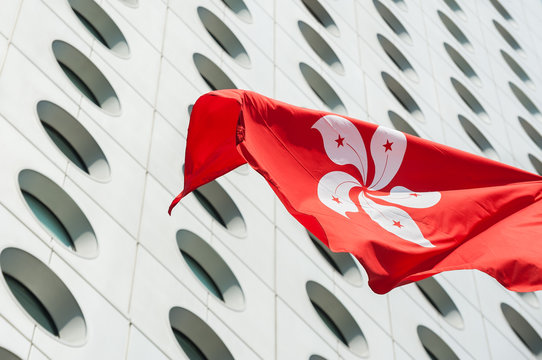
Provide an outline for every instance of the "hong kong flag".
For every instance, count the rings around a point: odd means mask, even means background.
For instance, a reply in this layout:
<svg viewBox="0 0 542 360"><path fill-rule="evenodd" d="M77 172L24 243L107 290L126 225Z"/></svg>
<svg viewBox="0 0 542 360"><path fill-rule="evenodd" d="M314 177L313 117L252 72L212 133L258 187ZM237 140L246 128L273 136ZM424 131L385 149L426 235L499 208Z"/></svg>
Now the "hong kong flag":
<svg viewBox="0 0 542 360"><path fill-rule="evenodd" d="M194 104L188 134L185 164L184 190L171 204L170 211L180 199L191 191L241 165L247 163L264 177L290 213L333 251L350 252L360 261L369 275L369 285L376 293L385 293L397 286L421 279L446 270L478 269L494 277L507 288L518 291L542 290L542 177L509 166L380 126L343 116L297 107L247 91L237 90L221 90L204 95Z"/></svg>

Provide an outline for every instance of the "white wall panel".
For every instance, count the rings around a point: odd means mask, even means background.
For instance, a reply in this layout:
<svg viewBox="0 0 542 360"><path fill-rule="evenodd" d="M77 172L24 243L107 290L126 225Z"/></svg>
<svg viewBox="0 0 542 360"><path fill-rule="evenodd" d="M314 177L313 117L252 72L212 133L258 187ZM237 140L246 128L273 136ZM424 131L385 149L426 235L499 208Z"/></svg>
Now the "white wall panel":
<svg viewBox="0 0 542 360"><path fill-rule="evenodd" d="M19 248L43 261L69 288L84 314L88 332L82 345L74 347L46 332L22 309L0 274L0 345L24 359L147 359L186 358L171 329L169 310L178 305L194 313L215 332L236 359L313 359L359 359L324 325L307 296L306 282L317 281L339 300L357 322L367 341L370 359L428 359L416 330L421 324L437 334L460 359L534 358L504 317L500 303L507 303L542 335L542 309L540 294L521 296L503 289L498 283L477 271L455 271L435 277L461 313L464 328L453 327L412 284L383 295L374 294L367 285L367 273L359 266L362 284L353 285L330 265L315 248L305 229L289 214L262 177L244 166L217 180L242 215L247 232L230 231L211 216L193 194L186 196L169 217L166 210L183 185L182 169L189 118L189 106L210 89L196 67L193 54L200 53L217 65L238 88L252 90L299 106L330 111L303 77L299 64L307 63L335 90L349 116L393 128L388 112L392 111L405 120L421 137L487 157L463 129L457 115L464 115L491 144L502 162L536 172L529 155L542 161L542 150L517 120L520 116L542 135L541 114L525 108L510 89L510 81L542 110L542 36L539 30L542 6L537 0L454 0L462 10L450 9L451 0L317 0L337 25L337 32L327 30L301 0L95 0L122 32L129 46L129 55L120 55L102 45L74 14L67 0L0 0L0 249ZM68 194L87 217L97 238L98 253L89 258L65 248L35 217L21 195L18 174L28 168L46 176ZM85 173L65 157L44 131L37 112L37 103L46 100L58 105L74 117L94 139L108 160L111 175L103 180ZM226 263L243 291L244 301L238 309L212 295L190 269L175 240L178 230L192 231ZM101 71L116 93L121 110L102 109L87 99L64 74L54 56L52 42L61 39L78 49ZM197 13L200 6L212 12L235 35L251 60L245 63L233 59L208 32ZM329 66L309 44L298 27L301 20L316 31L339 58L345 74ZM390 92L382 77L384 71L394 78L416 102L424 116L410 114ZM400 70L383 49L376 34L384 35L403 55L415 70L416 76ZM483 106L488 116L478 116L459 96L449 79L458 79ZM464 75L445 50L444 41L460 53L477 74L479 81ZM408 31L408 39L397 36L376 8L384 5ZM443 24L437 12L442 12L469 38L470 46L461 45ZM502 58L501 49L513 58L532 81L523 81ZM522 51L514 50L496 30L495 20L520 44ZM227 5L242 2L248 10L240 16ZM514 20L505 19L492 3L500 3Z"/></svg>

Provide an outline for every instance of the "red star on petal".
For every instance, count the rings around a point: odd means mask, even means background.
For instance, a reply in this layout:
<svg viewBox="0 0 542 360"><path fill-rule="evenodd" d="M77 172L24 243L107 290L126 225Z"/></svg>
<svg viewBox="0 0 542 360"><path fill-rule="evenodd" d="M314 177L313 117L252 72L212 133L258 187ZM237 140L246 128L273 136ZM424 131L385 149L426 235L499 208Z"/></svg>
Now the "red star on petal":
<svg viewBox="0 0 542 360"><path fill-rule="evenodd" d="M390 151L392 151L392 147L391 147L393 144L393 142L389 142L389 140L386 140L386 144L381 145L384 147L385 147L385 152Z"/></svg>
<svg viewBox="0 0 542 360"><path fill-rule="evenodd" d="M334 140L337 142L337 147L344 146L343 142L345 138L341 137L340 133L338 136L338 139Z"/></svg>
<svg viewBox="0 0 542 360"><path fill-rule="evenodd" d="M405 226L401 224L400 221L397 221L393 220L393 226L398 226L396 227L401 228Z"/></svg>
<svg viewBox="0 0 542 360"><path fill-rule="evenodd" d="M334 201L339 204L341 203L341 202L339 198L332 195L332 201Z"/></svg>

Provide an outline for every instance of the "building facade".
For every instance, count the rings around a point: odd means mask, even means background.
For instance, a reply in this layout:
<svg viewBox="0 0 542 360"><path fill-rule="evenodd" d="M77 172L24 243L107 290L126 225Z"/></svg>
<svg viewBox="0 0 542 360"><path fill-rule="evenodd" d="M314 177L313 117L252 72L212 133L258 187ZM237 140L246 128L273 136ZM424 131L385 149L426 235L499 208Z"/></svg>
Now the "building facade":
<svg viewBox="0 0 542 360"><path fill-rule="evenodd" d="M299 106L328 110L393 128L534 172L542 173L542 31L542 2L535 0L93 0L0 0L0 268L0 358L11 359L390 359L524 359L542 357L542 309L538 293L517 294L506 290L491 278L477 271L450 272L376 296L368 287L365 271L349 254L330 254L289 215L262 178L247 166L241 167L188 195L168 217L167 207L182 187L184 152L190 109L198 96L215 88L246 88Z"/></svg>

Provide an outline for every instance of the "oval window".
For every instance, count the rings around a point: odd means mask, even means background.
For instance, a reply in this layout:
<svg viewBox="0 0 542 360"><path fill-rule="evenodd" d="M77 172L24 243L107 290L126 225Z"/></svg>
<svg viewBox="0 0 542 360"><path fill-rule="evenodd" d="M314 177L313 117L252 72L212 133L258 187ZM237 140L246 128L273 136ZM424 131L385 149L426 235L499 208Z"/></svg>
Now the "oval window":
<svg viewBox="0 0 542 360"><path fill-rule="evenodd" d="M86 29L103 45L118 55L126 57L130 54L129 46L124 36L121 31L115 23L109 16L95 1L81 0L68 0L71 7L77 17Z"/></svg>
<svg viewBox="0 0 542 360"><path fill-rule="evenodd" d="M5 282L16 300L29 316L43 329L66 342L75 345L83 345L86 335L86 323L80 307L70 291L64 284L46 265L36 258L22 250L14 248L5 248L0 255L0 265Z"/></svg>
<svg viewBox="0 0 542 360"><path fill-rule="evenodd" d="M216 360L233 360L233 357L223 342L209 326L200 318L188 310L180 307L173 307L169 313L169 319L173 335L182 350L189 359Z"/></svg>
<svg viewBox="0 0 542 360"><path fill-rule="evenodd" d="M459 17L463 20L466 20L466 14L457 2L456 0L443 0L448 7Z"/></svg>
<svg viewBox="0 0 542 360"><path fill-rule="evenodd" d="M538 158L531 154L528 154L528 157L532 165L536 171L539 175L542 175L542 163Z"/></svg>
<svg viewBox="0 0 542 360"><path fill-rule="evenodd" d="M510 68L515 74L521 80L530 87L534 89L534 83L519 63L518 63L508 54L505 51L501 50L500 52L504 60Z"/></svg>
<svg viewBox="0 0 542 360"><path fill-rule="evenodd" d="M311 67L304 63L300 63L299 66L301 72L304 78L309 86L313 91L318 98L330 109L335 112L343 114L347 113L344 105L339 97L335 91L323 77L316 71Z"/></svg>
<svg viewBox="0 0 542 360"><path fill-rule="evenodd" d="M195 190L192 192L196 198L206 211L221 225L233 234L237 236L242 236L246 235L246 224L239 210L231 198L216 181L211 181Z"/></svg>
<svg viewBox="0 0 542 360"><path fill-rule="evenodd" d="M317 21L333 35L338 37L340 34L338 27L332 18L318 0L301 0L306 8Z"/></svg>
<svg viewBox="0 0 542 360"><path fill-rule="evenodd" d="M412 40L409 33L403 25L399 20L383 3L378 0L373 0L373 3L377 11L381 17L384 21L396 35L408 44L412 44Z"/></svg>
<svg viewBox="0 0 542 360"><path fill-rule="evenodd" d="M65 191L48 178L32 170L24 170L19 173L18 179L21 192L26 203L31 211L40 223L53 238L68 248L80 255L88 258L96 256L98 251L97 241L93 230L89 222L86 217L77 205L68 195Z"/></svg>
<svg viewBox="0 0 542 360"><path fill-rule="evenodd" d="M541 118L542 116L539 109L538 108L534 103L520 88L513 83L509 81L509 86L511 90L517 99L524 107L530 114L538 118Z"/></svg>
<svg viewBox="0 0 542 360"><path fill-rule="evenodd" d="M485 109L473 94L459 81L452 77L450 80L454 89L459 96L464 102L479 118L483 120L487 123L491 123L489 117Z"/></svg>
<svg viewBox="0 0 542 360"><path fill-rule="evenodd" d="M322 60L332 69L339 74L342 75L344 74L344 68L341 62L334 51L322 37L309 25L302 21L298 21L298 26L304 38L309 45Z"/></svg>
<svg viewBox="0 0 542 360"><path fill-rule="evenodd" d="M512 22L514 22L514 20L507 10L504 7L498 0L489 0L490 2L500 15L506 20Z"/></svg>
<svg viewBox="0 0 542 360"><path fill-rule="evenodd" d="M245 49L239 40L235 35L217 16L207 9L203 7L198 7L197 12L202 23L210 35L223 50L233 59L243 67L250 68L251 62L249 57Z"/></svg>
<svg viewBox="0 0 542 360"><path fill-rule="evenodd" d="M214 63L209 59L203 55L196 52L193 56L193 60L196 67L201 76L205 82L212 90L231 89L236 89L235 85L223 71Z"/></svg>
<svg viewBox="0 0 542 360"><path fill-rule="evenodd" d="M420 340L424 349L431 359L436 360L459 360L458 356L454 353L452 349L435 333L431 330L425 326L419 325L417 328L417 333Z"/></svg>
<svg viewBox="0 0 542 360"><path fill-rule="evenodd" d="M114 115L120 114L120 103L116 93L109 82L98 68L84 55L70 44L56 39L52 44L53 53L59 65L67 77L80 92L89 100L97 106Z"/></svg>
<svg viewBox="0 0 542 360"><path fill-rule="evenodd" d="M408 77L412 80L416 82L419 80L418 76L416 72L410 63L407 59L397 47L390 41L381 34L377 34L377 38L382 48L387 55L390 59L397 67L400 70Z"/></svg>
<svg viewBox="0 0 542 360"><path fill-rule="evenodd" d="M470 121L462 115L458 115L458 118L462 127L469 137L485 156L491 159L498 161L499 157L497 153L491 144L478 128Z"/></svg>
<svg viewBox="0 0 542 360"><path fill-rule="evenodd" d="M356 264L356 260L350 253L336 252L332 251L310 232L307 232L316 249L335 271L342 275L345 280L353 285L358 286L362 286L362 279L361 274Z"/></svg>
<svg viewBox="0 0 542 360"><path fill-rule="evenodd" d="M108 162L100 147L88 132L76 119L63 109L57 105L47 101L40 101L37 105L37 113L44 130L61 152L74 164L80 169L96 179L103 180L107 180L110 175L110 170Z"/></svg>
<svg viewBox="0 0 542 360"><path fill-rule="evenodd" d="M461 72L475 84L475 85L480 86L482 85L481 81L474 69L470 65L464 57L457 51L453 47L446 43L444 43L444 47L447 53L451 59Z"/></svg>
<svg viewBox="0 0 542 360"><path fill-rule="evenodd" d="M416 285L423 295L438 313L451 325L459 329L463 328L464 324L462 316L452 299L450 297L438 282L432 278L426 278L415 283Z"/></svg>
<svg viewBox="0 0 542 360"><path fill-rule="evenodd" d="M542 136L528 121L521 117L518 117L518 120L523 129L527 134L532 141L542 150Z"/></svg>
<svg viewBox="0 0 542 360"><path fill-rule="evenodd" d="M525 54L522 48L515 38L502 25L495 20L493 20L493 23L496 29L501 36L510 47L520 54L520 55L525 56Z"/></svg>
<svg viewBox="0 0 542 360"><path fill-rule="evenodd" d="M423 114L421 110L416 102L404 87L396 80L392 76L385 72L382 72L381 75L384 82L388 89L394 97L402 106L406 110L416 119L423 122L424 118Z"/></svg>
<svg viewBox="0 0 542 360"><path fill-rule="evenodd" d="M475 51L471 43L467 37L463 32L447 15L440 11L437 11L439 17L441 21L445 27L454 38L469 51Z"/></svg>
<svg viewBox="0 0 542 360"><path fill-rule="evenodd" d="M321 285L313 281L306 282L306 290L309 298L317 314L326 326L350 351L359 356L368 356L369 352L368 345L365 337L355 320L341 302L330 292Z"/></svg>
<svg viewBox="0 0 542 360"><path fill-rule="evenodd" d="M390 120L392 124L395 128L396 129L402 132L415 136L420 137L419 135L409 123L393 111L388 111L388 115Z"/></svg>
<svg viewBox="0 0 542 360"><path fill-rule="evenodd" d="M242 20L248 23L252 23L252 16L248 8L244 2L243 0L222 0L223 3Z"/></svg>
<svg viewBox="0 0 542 360"><path fill-rule="evenodd" d="M408 8L406 2L403 0L392 0L395 5L403 11L407 11Z"/></svg>
<svg viewBox="0 0 542 360"><path fill-rule="evenodd" d="M201 283L215 296L226 304L227 306L236 310L242 310L244 307L244 295L238 280L225 262L213 248L197 235L187 230L179 230L176 236L177 244L182 256L191 270Z"/></svg>
<svg viewBox="0 0 542 360"><path fill-rule="evenodd" d="M458 115L458 118L462 127L469 137L485 156L494 160L499 160L499 156L491 144L487 139L475 125L470 121L462 115Z"/></svg>
<svg viewBox="0 0 542 360"><path fill-rule="evenodd" d="M526 303L532 307L534 308L538 308L540 307L540 303L536 293L534 292L517 292L518 296Z"/></svg>
<svg viewBox="0 0 542 360"><path fill-rule="evenodd" d="M523 316L513 308L507 304L501 302L501 310L508 324L518 338L529 350L536 358L542 358L542 338Z"/></svg>

